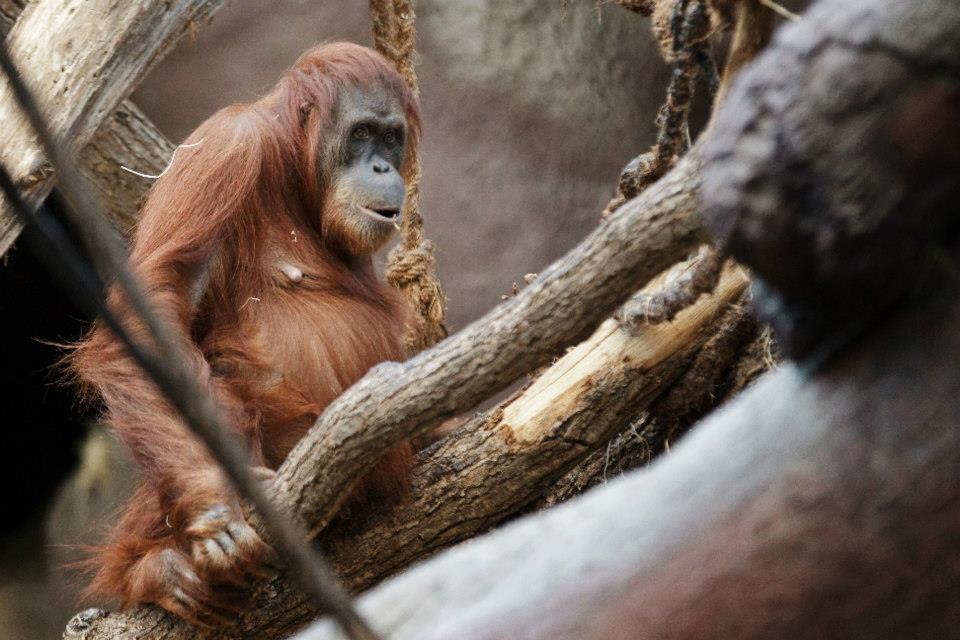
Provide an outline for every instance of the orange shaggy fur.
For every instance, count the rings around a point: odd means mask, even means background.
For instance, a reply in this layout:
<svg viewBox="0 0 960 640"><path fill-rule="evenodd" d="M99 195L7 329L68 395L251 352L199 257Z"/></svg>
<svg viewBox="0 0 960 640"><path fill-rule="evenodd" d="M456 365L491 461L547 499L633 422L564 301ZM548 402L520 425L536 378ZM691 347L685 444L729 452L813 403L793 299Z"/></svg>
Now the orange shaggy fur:
<svg viewBox="0 0 960 640"><path fill-rule="evenodd" d="M341 42L318 47L302 57L267 96L252 104L225 108L201 125L186 142L200 144L180 150L168 172L155 183L147 198L133 242L131 263L156 307L178 330L196 375L222 409L228 423L250 447L253 465L275 469L327 405L377 362L403 358L400 339L406 309L394 291L377 280L370 256L354 252L364 239L353 237L341 221L324 146L342 91L385 90L401 104L406 115L407 139L402 174L406 178L419 138L419 110L415 99L390 64L372 50ZM102 400L105 417L143 469L143 479L107 545L91 561L97 571L88 593L118 599L125 605L150 601L197 622L221 623L236 606L247 577L257 573L267 548L239 514L237 500L206 453L108 330L97 324L68 360L88 396ZM391 499L404 494L412 455L410 445L396 449L368 478L355 500L377 494ZM137 339L146 336L114 288L109 303ZM277 266L278 259L302 269L303 281L293 283ZM209 542L227 532L232 538L231 554Z"/></svg>

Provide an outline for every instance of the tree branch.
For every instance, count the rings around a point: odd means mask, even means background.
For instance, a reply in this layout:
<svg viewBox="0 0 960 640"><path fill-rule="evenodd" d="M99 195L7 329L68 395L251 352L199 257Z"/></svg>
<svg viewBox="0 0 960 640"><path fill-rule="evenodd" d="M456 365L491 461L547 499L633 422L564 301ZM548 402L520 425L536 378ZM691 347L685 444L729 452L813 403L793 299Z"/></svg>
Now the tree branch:
<svg viewBox="0 0 960 640"><path fill-rule="evenodd" d="M107 214L122 234L128 235L133 229L142 199L152 182L120 168L124 166L149 174L158 174L165 168L175 147L131 100L124 100L118 108L101 126L90 141L79 151L79 171L93 192L99 193ZM0 0L0 37L5 38L25 5L26 0ZM4 242L12 243L15 238L0 242L0 255Z"/></svg>
<svg viewBox="0 0 960 640"><path fill-rule="evenodd" d="M124 188L111 197L110 209L125 229L135 212L137 199L150 184L119 175L119 163L155 170L164 166L169 155L167 142L132 105L127 105L111 118L111 112L188 29L211 16L221 0L179 0L172 2L141 0L119 3L102 0L38 0L31 2L9 32L6 42L13 58L29 71L28 83L33 89L54 133L72 155L85 146L105 123L109 123L93 146L84 150L84 174L99 189ZM9 167L24 196L34 206L40 203L53 187L53 174L14 103L7 82L0 85L0 162ZM7 205L0 208L0 255L15 241L20 228ZM6 1L3 12L4 23L14 16L19 4ZM121 141L132 142L128 149Z"/></svg>
<svg viewBox="0 0 960 640"><path fill-rule="evenodd" d="M386 577L442 549L483 532L535 502L561 476L624 428L624 416L650 406L682 373L700 347L713 335L722 312L740 296L749 281L741 268L732 266L724 272L715 292L679 313L673 323L632 328L611 319L600 325L591 337L571 350L522 391L487 413L474 417L448 437L422 453L414 479L414 494L411 503L324 537L325 549L338 572L353 589L367 589Z"/></svg>

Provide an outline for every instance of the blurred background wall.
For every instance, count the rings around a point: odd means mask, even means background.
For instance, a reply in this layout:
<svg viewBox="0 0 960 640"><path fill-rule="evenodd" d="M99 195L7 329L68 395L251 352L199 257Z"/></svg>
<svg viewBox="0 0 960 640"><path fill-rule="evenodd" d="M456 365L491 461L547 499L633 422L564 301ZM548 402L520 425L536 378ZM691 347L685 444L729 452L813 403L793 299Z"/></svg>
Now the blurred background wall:
<svg viewBox="0 0 960 640"><path fill-rule="evenodd" d="M449 319L453 330L491 308L515 281L555 259L591 229L614 186L619 169L652 139L655 110L666 82L666 70L647 35L646 20L614 6L591 2L442 0L417 2L419 69L425 123L423 201L427 232L439 247L439 269L449 300ZM281 0L272 3L236 2L223 9L192 43L181 44L134 95L135 100L173 141L180 141L212 112L227 104L252 100L265 93L301 52L320 42L341 38L372 46L366 3L362 1L316 2Z"/></svg>
<svg viewBox="0 0 960 640"><path fill-rule="evenodd" d="M484 313L529 272L536 272L566 251L593 228L614 189L621 166L653 142L655 114L663 95L668 73L651 41L646 20L612 5L590 0L421 0L417 2L422 100L425 119L423 201L427 235L437 242L440 275L449 299L449 327L454 331ZM71 583L59 565L78 556L68 545L93 542L110 523L113 505L129 484L130 474L117 448L106 437L86 435L87 417L76 409L71 389L51 383L58 350L44 342L75 339L87 320L71 309L25 253L14 250L0 267L0 323L4 335L1 383L8 401L0 443L13 463L4 467L0 491L12 514L0 531L0 639L57 638L76 607L77 580ZM366 1L354 0L260 2L232 0L190 41L183 42L148 78L132 97L173 141L178 142L215 110L230 103L257 99L304 50L320 42L342 38L371 45Z"/></svg>

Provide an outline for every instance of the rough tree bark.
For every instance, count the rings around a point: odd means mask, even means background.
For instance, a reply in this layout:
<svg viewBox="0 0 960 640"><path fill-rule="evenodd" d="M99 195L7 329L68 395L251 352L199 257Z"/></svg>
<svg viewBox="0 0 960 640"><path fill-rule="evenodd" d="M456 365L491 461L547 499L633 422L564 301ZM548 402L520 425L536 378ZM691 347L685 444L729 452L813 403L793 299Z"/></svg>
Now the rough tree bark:
<svg viewBox="0 0 960 640"><path fill-rule="evenodd" d="M956 276L960 245L955 209L960 197L960 66L960 6L936 0L821 1L798 25L781 32L770 50L734 86L707 145L703 196L712 223L737 258L751 265L766 283L761 302L785 328L785 346L801 361L772 374L695 429L692 435L652 467L574 501L445 554L379 587L363 598L360 607L390 638L811 638L960 637L954 585L960 580L960 556L954 543L960 531L960 492L955 479L960 460L960 281ZM311 640L334 637L327 623L299 636ZM839 324L804 326L802 319L821 312ZM849 309L856 304L870 320L850 328Z"/></svg>
<svg viewBox="0 0 960 640"><path fill-rule="evenodd" d="M698 426L667 457L574 500L449 551L379 586L359 599L360 610L386 638L416 640L678 638L959 638L954 586L960 578L955 540L960 533L960 496L955 479L960 460L960 375L955 362L960 349L960 310L956 278L942 271L929 299L920 299L834 365L811 378L793 364L769 375ZM325 622L297 637L303 640L340 638Z"/></svg>
<svg viewBox="0 0 960 640"><path fill-rule="evenodd" d="M748 281L742 269L733 266L724 273L715 292L681 312L673 322L629 330L612 318L515 396L489 412L475 416L450 436L423 453L414 479L414 498L410 503L383 515L378 514L339 535L325 537L325 546L339 573L354 590L368 588L391 574L450 545L481 533L536 501L548 485L623 428L623 416L649 405L682 374L693 353L713 334L719 315L743 293Z"/></svg>
<svg viewBox="0 0 960 640"><path fill-rule="evenodd" d="M960 52L956 32L960 7L956 3L925 0L915 3L821 2L799 22L780 32L775 53L767 54L730 96L730 107L718 111L707 162L712 169L704 186L707 219L723 245L759 274L758 308L770 318L788 355L808 358L816 348L823 356L861 331L914 280L917 264L926 258L927 240L956 225L957 167L960 162L960 127L956 126L960 90Z"/></svg>
<svg viewBox="0 0 960 640"><path fill-rule="evenodd" d="M170 158L175 147L139 109L131 100L124 100L117 109L100 127L88 143L80 150L78 158L80 173L87 181L93 193L98 193L107 213L120 231L126 236L132 229L142 200L152 181L123 170L122 165L150 175L160 174ZM0 0L0 36L5 38L26 5L26 0ZM4 253L3 245L13 243L11 239L0 242L0 254Z"/></svg>
<svg viewBox="0 0 960 640"><path fill-rule="evenodd" d="M88 144L81 149L77 158L80 172L90 185L93 193L98 193L106 212L122 234L126 236L131 233L138 217L141 202L153 181L136 175L120 168L127 167L149 175L157 175L166 167L172 156L175 147L153 124L141 110L130 100L124 100L96 132Z"/></svg>
<svg viewBox="0 0 960 640"><path fill-rule="evenodd" d="M78 157L80 171L94 193L98 193L107 213L120 231L126 236L133 228L142 198L151 185L151 181L122 170L121 166L132 168L142 173L157 174L165 167L175 147L136 106L131 100L124 100L118 108L101 126L90 141L81 150ZM0 37L5 38L26 5L26 0L0 0ZM0 241L0 254L15 241L15 236Z"/></svg>
<svg viewBox="0 0 960 640"><path fill-rule="evenodd" d="M547 361L593 329L639 286L689 253L702 239L694 194L699 182L699 155L695 149L668 175L602 225L568 255L543 272L534 283L465 330L403 364L389 363L376 368L333 403L279 471L271 490L274 501L292 517L300 518L313 530L320 531L337 507L341 493L383 452L403 439L424 434L441 421L460 413ZM278 578L259 584L254 605L233 628L217 632L202 631L148 606L112 615L94 609L77 616L68 627L66 638L198 638L285 637L313 615L300 596ZM441 494L465 510L468 501L477 517L458 524L459 530L444 537L441 530L452 523L435 520L434 535L448 544L483 530L510 514L495 497L477 502L472 494L457 491L451 479L438 478L435 466L417 479L421 486L431 485L436 494L425 491L425 499ZM408 562L440 547L425 527L418 537L410 522L425 518L421 501L391 521L391 514L384 514L380 521L384 537L405 527L412 543L425 548L405 550ZM363 555L356 543L344 542L334 554L347 560L337 564L342 567ZM359 563L353 585L366 586L377 574ZM569 465L537 470L543 483L565 472ZM497 442L515 451L516 444L502 428ZM377 555L386 566L380 577L403 566ZM499 492L516 497L516 486L500 484ZM511 470L482 467L485 473L509 474ZM485 481L479 474L469 479L477 487ZM600 423L597 431L612 430L610 423ZM395 552L394 546L383 544L380 552ZM553 444L546 436L541 445ZM584 426L573 419L571 427ZM528 458L517 456L518 465Z"/></svg>
<svg viewBox="0 0 960 640"><path fill-rule="evenodd" d="M72 152L80 152L82 172L103 197L106 207L122 230L129 230L140 197L150 183L120 170L121 164L147 172L158 172L165 164L173 147L129 101L117 110L118 105L185 31L212 15L221 0L180 0L173 2L142 0L119 3L102 0L35 0L16 18L22 2L6 0L0 6L0 22L6 32L6 25L17 19L5 41L26 77L56 137ZM32 203L39 203L51 191L54 178L4 82L0 82L0 160L7 166ZM20 230L5 202L0 207L0 256L11 246Z"/></svg>

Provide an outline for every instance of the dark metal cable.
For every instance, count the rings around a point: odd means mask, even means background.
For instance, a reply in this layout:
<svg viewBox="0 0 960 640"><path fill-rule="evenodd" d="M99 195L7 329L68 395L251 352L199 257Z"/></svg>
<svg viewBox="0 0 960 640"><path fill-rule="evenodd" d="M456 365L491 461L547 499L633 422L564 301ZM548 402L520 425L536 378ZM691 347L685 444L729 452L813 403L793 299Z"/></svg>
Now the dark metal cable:
<svg viewBox="0 0 960 640"><path fill-rule="evenodd" d="M719 89L721 80L719 70L716 61L709 48L708 44L697 48L693 53L698 64L706 86L711 103L712 104Z"/></svg>
<svg viewBox="0 0 960 640"><path fill-rule="evenodd" d="M359 615L327 563L308 542L307 533L275 508L247 467L248 456L239 442L229 434L212 399L201 390L193 374L184 366L179 345L169 337L174 334L153 311L152 306L127 265L122 246L113 228L88 194L84 184L50 134L45 121L2 42L0 42L0 67L9 79L15 98L28 119L58 175L65 211L91 260L86 260L60 225L48 216L37 216L21 196L6 168L0 166L0 187L23 226L31 249L82 309L98 314L180 414L189 428L202 439L242 496L255 508L273 545L288 562L291 572L320 609L331 614L351 640L375 640L379 637ZM116 282L147 329L156 347L156 353L133 340L108 306L97 272L103 280Z"/></svg>

